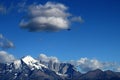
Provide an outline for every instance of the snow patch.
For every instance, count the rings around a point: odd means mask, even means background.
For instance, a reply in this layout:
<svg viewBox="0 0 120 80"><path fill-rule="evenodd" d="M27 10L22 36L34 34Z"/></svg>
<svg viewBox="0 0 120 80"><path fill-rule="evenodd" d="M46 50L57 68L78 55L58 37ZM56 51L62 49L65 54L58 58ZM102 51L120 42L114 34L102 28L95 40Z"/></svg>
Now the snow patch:
<svg viewBox="0 0 120 80"><path fill-rule="evenodd" d="M66 77L67 75L68 74L63 74L56 72L57 75Z"/></svg>
<svg viewBox="0 0 120 80"><path fill-rule="evenodd" d="M15 60L14 63L15 69L19 69L21 66L21 60Z"/></svg>
<svg viewBox="0 0 120 80"><path fill-rule="evenodd" d="M22 58L22 61L29 66L32 70L37 69L42 69L42 67L47 68L45 65L41 64L41 63L30 56L25 56L27 57Z"/></svg>

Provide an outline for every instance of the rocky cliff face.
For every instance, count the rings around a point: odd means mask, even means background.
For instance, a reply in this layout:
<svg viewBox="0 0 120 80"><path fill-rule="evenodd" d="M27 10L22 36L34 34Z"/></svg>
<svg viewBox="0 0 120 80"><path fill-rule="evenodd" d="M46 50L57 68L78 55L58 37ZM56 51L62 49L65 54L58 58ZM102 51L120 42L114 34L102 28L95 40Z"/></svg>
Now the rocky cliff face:
<svg viewBox="0 0 120 80"><path fill-rule="evenodd" d="M75 67L76 66L74 66L69 63L59 63L61 62L56 63L51 61L46 63L46 62L39 61L41 62L41 63L45 65L51 70L55 72L57 72L55 73L64 78L68 78L75 77L76 75L80 75L82 74L78 71L77 70Z"/></svg>

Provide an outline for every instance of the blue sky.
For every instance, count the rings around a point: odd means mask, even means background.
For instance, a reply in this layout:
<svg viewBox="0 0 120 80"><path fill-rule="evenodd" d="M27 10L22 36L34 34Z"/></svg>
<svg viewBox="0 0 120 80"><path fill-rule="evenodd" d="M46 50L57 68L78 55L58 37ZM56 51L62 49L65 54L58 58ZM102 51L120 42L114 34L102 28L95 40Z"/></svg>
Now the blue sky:
<svg viewBox="0 0 120 80"><path fill-rule="evenodd" d="M25 14L24 12L17 12L17 8L15 8L9 11L5 14L0 13L0 33L13 42L15 46L15 48L5 50L8 52L19 58L26 55L30 55L36 57L41 53L43 53L49 56L54 56L58 57L61 61L68 60L77 60L82 57L93 58L103 61L116 61L120 62L120 57L119 59L120 53L120 5L120 1L118 0L70 0L52 0L49 2L55 2L63 4L68 7L68 12L75 16L81 16L84 21L84 23L73 22L70 26L71 30L70 31L64 30L62 30L58 32L29 32L25 29L21 29L19 25L21 20ZM14 0L9 1L7 0L4 1L0 0L0 3L5 6L9 7L11 4L11 2L18 4L20 1L18 2ZM30 0L32 1L27 1L27 5L34 4L32 3L37 2L39 4L43 4L43 5L49 0L41 0L38 2L35 0L34 1Z"/></svg>

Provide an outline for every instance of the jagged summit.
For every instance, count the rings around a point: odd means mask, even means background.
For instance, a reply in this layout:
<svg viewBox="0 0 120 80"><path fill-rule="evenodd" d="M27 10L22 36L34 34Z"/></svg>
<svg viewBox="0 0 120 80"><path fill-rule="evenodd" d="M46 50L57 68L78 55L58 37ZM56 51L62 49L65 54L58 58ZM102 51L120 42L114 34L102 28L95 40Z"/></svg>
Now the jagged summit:
<svg viewBox="0 0 120 80"><path fill-rule="evenodd" d="M30 65L33 63L39 62L38 61L34 59L34 58L29 55L27 56L26 56L20 59L25 63L25 64Z"/></svg>
<svg viewBox="0 0 120 80"><path fill-rule="evenodd" d="M47 68L47 67L39 62L39 61L28 55L28 56L23 57L21 60L33 70L34 69L42 69L42 67Z"/></svg>

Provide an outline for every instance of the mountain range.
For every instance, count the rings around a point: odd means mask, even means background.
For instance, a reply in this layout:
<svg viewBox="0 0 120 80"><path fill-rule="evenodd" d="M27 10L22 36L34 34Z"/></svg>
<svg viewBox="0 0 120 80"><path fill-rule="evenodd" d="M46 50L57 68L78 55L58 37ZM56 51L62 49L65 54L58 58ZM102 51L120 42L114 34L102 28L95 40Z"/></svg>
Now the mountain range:
<svg viewBox="0 0 120 80"><path fill-rule="evenodd" d="M120 72L115 72L110 70L104 71L103 71L99 69L95 69L97 70L90 71L86 73L82 73L78 70L77 69L76 67L69 63L60 63L62 62L57 63L52 61L46 62L39 60L32 58L34 57L28 56L26 56L22 58L11 63L0 63L0 80L120 80Z"/></svg>

